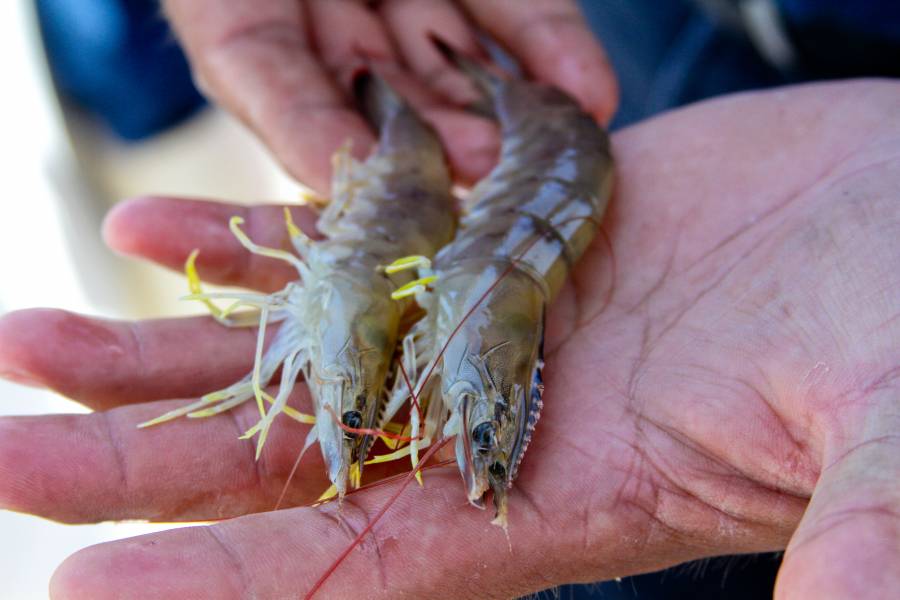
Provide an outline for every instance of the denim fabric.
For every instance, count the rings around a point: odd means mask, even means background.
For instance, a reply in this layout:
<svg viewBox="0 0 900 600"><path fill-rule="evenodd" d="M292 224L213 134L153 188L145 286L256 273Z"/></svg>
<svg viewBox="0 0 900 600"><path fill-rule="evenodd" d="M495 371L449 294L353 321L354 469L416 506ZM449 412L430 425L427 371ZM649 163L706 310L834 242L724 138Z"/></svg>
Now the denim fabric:
<svg viewBox="0 0 900 600"><path fill-rule="evenodd" d="M99 118L123 139L136 140L149 136L176 123L202 105L204 100L194 87L188 65L162 14L158 0L36 0L44 44L55 83L60 93Z"/></svg>
<svg viewBox="0 0 900 600"><path fill-rule="evenodd" d="M586 586L563 586L556 593L559 600L760 600L771 598L780 559L780 555L764 554L716 558L697 561L659 572L625 578L621 580Z"/></svg>
<svg viewBox="0 0 900 600"><path fill-rule="evenodd" d="M718 26L692 3L682 0L581 0L580 4L590 26L602 41L617 75L620 86L620 107L611 126L615 129L633 123L662 111L708 97L742 90L767 87L784 82L783 76L765 62L744 37Z"/></svg>
<svg viewBox="0 0 900 600"><path fill-rule="evenodd" d="M815 23L830 23L836 26L900 42L900 3L896 0L868 0L860 1L838 0L776 0L786 19L800 26Z"/></svg>
<svg viewBox="0 0 900 600"><path fill-rule="evenodd" d="M870 0L855 2L840 0L772 0L780 12L786 35L797 53L798 63L789 73L782 73L766 62L743 33L721 25L699 8L699 3L686 0L580 0L581 7L591 27L602 41L618 76L621 90L621 106L612 124L613 129L630 124L659 112L712 96L750 89L758 89L795 81L852 76L900 76L900 3L896 0Z"/></svg>

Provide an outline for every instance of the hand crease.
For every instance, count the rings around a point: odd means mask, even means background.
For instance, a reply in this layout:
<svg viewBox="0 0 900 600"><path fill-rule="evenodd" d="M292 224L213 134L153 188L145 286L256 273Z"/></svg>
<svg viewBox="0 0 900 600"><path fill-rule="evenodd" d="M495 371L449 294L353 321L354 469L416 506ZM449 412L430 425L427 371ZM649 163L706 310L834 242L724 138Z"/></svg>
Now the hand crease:
<svg viewBox="0 0 900 600"><path fill-rule="evenodd" d="M112 420L110 411L95 413L100 416L117 468L119 483L120 495L125 499L127 504L131 494L131 488L129 484L126 456L122 448L121 441L118 435L114 424Z"/></svg>
<svg viewBox="0 0 900 600"><path fill-rule="evenodd" d="M225 540L219 530L220 525L215 524L204 526L203 529L220 549L233 568L221 570L227 572L229 571L237 573L240 593L236 596L241 598L252 597L250 593L252 579L244 564L243 560Z"/></svg>

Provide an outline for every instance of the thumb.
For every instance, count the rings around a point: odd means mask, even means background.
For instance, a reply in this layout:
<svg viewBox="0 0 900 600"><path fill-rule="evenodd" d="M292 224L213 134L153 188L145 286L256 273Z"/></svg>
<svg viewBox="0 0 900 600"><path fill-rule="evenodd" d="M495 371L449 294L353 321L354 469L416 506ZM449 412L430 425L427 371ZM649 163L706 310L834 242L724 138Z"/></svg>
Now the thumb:
<svg viewBox="0 0 900 600"><path fill-rule="evenodd" d="M824 467L806 512L788 546L776 586L775 597L780 600L799 598L888 598L900 588L900 432L900 417L894 400L892 412L868 416L865 438L843 446Z"/></svg>

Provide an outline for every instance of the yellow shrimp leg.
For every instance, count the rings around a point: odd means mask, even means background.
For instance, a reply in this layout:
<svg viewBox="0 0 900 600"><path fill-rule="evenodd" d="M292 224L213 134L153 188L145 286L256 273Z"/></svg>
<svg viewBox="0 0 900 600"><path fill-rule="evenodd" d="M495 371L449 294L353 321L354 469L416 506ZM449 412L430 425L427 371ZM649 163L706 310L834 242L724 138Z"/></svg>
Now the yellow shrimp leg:
<svg viewBox="0 0 900 600"><path fill-rule="evenodd" d="M315 504L321 503L331 499L337 496L337 486L333 484L316 500Z"/></svg>
<svg viewBox="0 0 900 600"><path fill-rule="evenodd" d="M391 274L414 268L422 271L431 270L431 261L426 257L419 255L410 255L412 256L403 257L396 260L389 265L384 267L384 271L389 274Z"/></svg>
<svg viewBox="0 0 900 600"><path fill-rule="evenodd" d="M222 310L210 300L201 296L203 291L199 276L195 266L196 259L199 253L199 249L195 248L190 254L185 262L184 269L188 282L189 289L192 295L197 297L208 309L213 316L218 319L222 317Z"/></svg>
<svg viewBox="0 0 900 600"><path fill-rule="evenodd" d="M409 296L413 296L425 291L427 285L437 280L437 276L431 271L431 261L426 257L419 255L411 255L396 260L383 268L384 272L388 274L394 274L405 270L416 269L421 277L400 287L391 294L391 299L398 300Z"/></svg>
<svg viewBox="0 0 900 600"><path fill-rule="evenodd" d="M393 422L388 422L381 428L386 432L397 435L401 437L409 437L410 424L405 425ZM386 446L392 450L395 450L405 442L399 440L390 438L386 436L379 436L379 438Z"/></svg>
<svg viewBox="0 0 900 600"><path fill-rule="evenodd" d="M194 249L187 258L184 267L184 271L187 278L190 294L181 298L183 300L196 300L204 304L214 319L223 324L230 327L246 327L256 325L259 320L258 314L252 312L232 316L235 310L242 306L257 306L271 302L270 296L258 294L212 293L204 293L196 267L196 259L199 253L199 249ZM219 308L212 300L217 297L235 299L232 303L224 309Z"/></svg>
<svg viewBox="0 0 900 600"><path fill-rule="evenodd" d="M187 415L230 396L231 392L228 390L222 390L204 396L199 400L193 403L168 412L153 419L141 423L136 427L143 428L152 426ZM246 400L242 398L241 402Z"/></svg>
<svg viewBox="0 0 900 600"><path fill-rule="evenodd" d="M331 201L327 198L319 195L308 189L301 189L298 195L298 200L300 205L309 206L313 206L320 209L326 207Z"/></svg>
<svg viewBox="0 0 900 600"><path fill-rule="evenodd" d="M239 216L232 216L229 222L229 228L232 233L247 250L255 254L286 261L294 266L300 273L304 273L307 269L305 264L294 255L289 252L282 250L259 245L254 242L239 228L244 223L244 219ZM295 227L299 233L300 229Z"/></svg>
<svg viewBox="0 0 900 600"><path fill-rule="evenodd" d="M365 462L366 465L384 463L404 458L410 455L411 450L410 446L406 446L388 454L374 456L366 461Z"/></svg>
<svg viewBox="0 0 900 600"><path fill-rule="evenodd" d="M254 364L251 381L259 410L262 418L264 418L266 413L263 402L263 393L260 382L261 376L260 372L261 368L266 325L268 313L268 309L264 306L261 311L260 320L260 325L257 337L257 342L255 354Z"/></svg>
<svg viewBox="0 0 900 600"><path fill-rule="evenodd" d="M282 410L288 416L301 423L313 425L316 423L316 416L304 413L303 413L289 406L285 406ZM269 396L270 400L271 396Z"/></svg>
<svg viewBox="0 0 900 600"><path fill-rule="evenodd" d="M286 415L301 423L313 425L316 423L316 416L303 413L289 406L284 406L282 410ZM240 439L249 439L258 432L262 427L263 421L259 421L258 423L249 429L238 438ZM276 399L266 392L263 392L264 399L272 405L276 404ZM196 416L207 416L205 415L198 415Z"/></svg>
<svg viewBox="0 0 900 600"><path fill-rule="evenodd" d="M421 292L425 291L427 285L437 280L437 276L434 275L429 276L417 279L406 284L391 293L391 299L398 300L410 296L416 295Z"/></svg>

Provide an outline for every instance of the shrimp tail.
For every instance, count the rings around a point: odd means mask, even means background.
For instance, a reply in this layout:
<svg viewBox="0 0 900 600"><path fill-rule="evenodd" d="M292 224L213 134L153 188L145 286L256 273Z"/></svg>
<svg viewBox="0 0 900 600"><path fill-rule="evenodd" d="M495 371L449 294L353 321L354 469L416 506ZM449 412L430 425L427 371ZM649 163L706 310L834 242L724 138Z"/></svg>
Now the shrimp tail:
<svg viewBox="0 0 900 600"><path fill-rule="evenodd" d="M475 60L463 54L438 36L432 33L429 37L436 48L445 59L465 74L485 96L490 97L495 96L499 87L503 84L504 80L489 71ZM473 107L480 111L488 108L480 103Z"/></svg>
<svg viewBox="0 0 900 600"><path fill-rule="evenodd" d="M354 74L352 81L352 91L356 104L374 130L381 131L387 123L403 109L405 105L402 99L381 76L368 69L362 69Z"/></svg>

